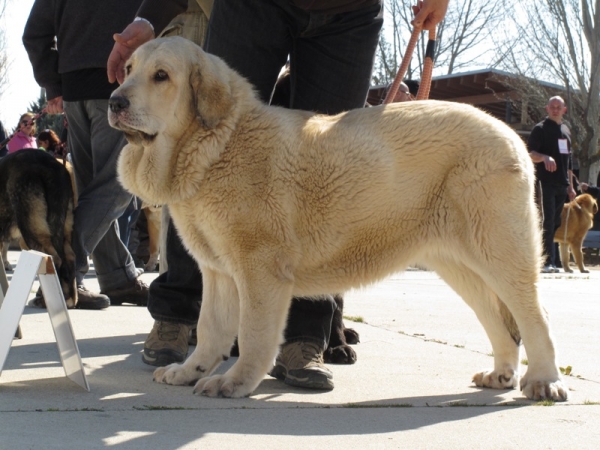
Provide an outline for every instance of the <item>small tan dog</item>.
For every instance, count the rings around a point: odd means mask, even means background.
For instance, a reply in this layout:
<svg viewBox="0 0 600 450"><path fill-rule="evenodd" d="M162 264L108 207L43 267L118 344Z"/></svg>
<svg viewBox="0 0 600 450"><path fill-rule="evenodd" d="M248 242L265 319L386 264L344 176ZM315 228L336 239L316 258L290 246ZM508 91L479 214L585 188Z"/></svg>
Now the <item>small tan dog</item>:
<svg viewBox="0 0 600 450"><path fill-rule="evenodd" d="M598 203L590 194L583 194L578 196L572 201L564 205L561 215L561 225L557 230L554 237L554 241L559 243L562 267L565 272L574 272L570 267L570 253L572 253L576 263L581 273L590 273L584 266L582 246L588 231L593 227L593 222L594 216L598 211Z"/></svg>
<svg viewBox="0 0 600 450"><path fill-rule="evenodd" d="M283 333L292 296L306 296L343 291L375 282L416 262L434 270L457 292L475 312L489 336L494 352L494 367L474 374L476 385L500 389L514 388L518 385L521 337L528 353L528 368L519 385L527 398L565 400L568 394L560 376L546 314L538 299L537 284L541 262L541 240L537 210L533 198L533 164L521 139L507 125L468 105L430 101L408 102L355 110L333 116L267 106L258 100L250 84L218 58L203 52L201 48L182 38L162 38L141 46L126 64L126 80L111 96L109 118L111 125L124 131L129 143L122 151L118 164L119 179L130 192L153 204L167 204L182 240L201 267L203 279L202 306L197 331L199 345L183 365L175 364L155 370L154 380L172 385L195 385L194 393L215 397L242 397L251 394L273 365ZM225 374L210 375L227 356L237 334L241 356Z"/></svg>
<svg viewBox="0 0 600 450"><path fill-rule="evenodd" d="M147 272L155 271L158 265L160 250L161 223L162 219L162 207L159 205L154 205L144 202L142 205L142 211L144 212L147 222L149 259L144 266L144 271Z"/></svg>

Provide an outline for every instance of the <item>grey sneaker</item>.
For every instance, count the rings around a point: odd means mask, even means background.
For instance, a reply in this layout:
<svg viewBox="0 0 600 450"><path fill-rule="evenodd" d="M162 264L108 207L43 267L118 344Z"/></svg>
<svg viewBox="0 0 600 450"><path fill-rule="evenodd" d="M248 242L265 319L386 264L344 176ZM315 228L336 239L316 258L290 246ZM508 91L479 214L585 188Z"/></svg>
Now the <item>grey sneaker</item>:
<svg viewBox="0 0 600 450"><path fill-rule="evenodd" d="M289 385L303 388L312 389L331 390L334 388L332 372L324 366L322 347L315 343L311 342L295 342L284 344L276 360L274 367L269 374Z"/></svg>
<svg viewBox="0 0 600 450"><path fill-rule="evenodd" d="M188 341L191 327L183 324L170 322L156 321L144 344L142 359L144 363L154 366L165 366L174 363L179 363L184 361L187 355L188 349Z"/></svg>

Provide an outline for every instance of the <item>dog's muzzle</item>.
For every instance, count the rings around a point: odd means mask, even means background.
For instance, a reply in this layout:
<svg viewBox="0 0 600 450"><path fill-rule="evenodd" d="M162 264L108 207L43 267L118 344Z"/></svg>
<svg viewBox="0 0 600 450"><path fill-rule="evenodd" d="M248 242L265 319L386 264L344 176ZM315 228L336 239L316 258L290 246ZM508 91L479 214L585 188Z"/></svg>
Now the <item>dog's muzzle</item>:
<svg viewBox="0 0 600 450"><path fill-rule="evenodd" d="M112 113L118 113L126 109L130 106L130 103L128 99L124 97L120 96L114 96L109 99L109 107Z"/></svg>

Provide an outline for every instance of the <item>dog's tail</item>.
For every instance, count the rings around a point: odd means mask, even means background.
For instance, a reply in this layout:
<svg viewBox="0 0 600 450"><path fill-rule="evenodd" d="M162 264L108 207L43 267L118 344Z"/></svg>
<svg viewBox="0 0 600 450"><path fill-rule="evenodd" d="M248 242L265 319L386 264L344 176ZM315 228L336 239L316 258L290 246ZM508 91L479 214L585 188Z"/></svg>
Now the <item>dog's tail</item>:
<svg viewBox="0 0 600 450"><path fill-rule="evenodd" d="M76 301L75 274L75 258L72 250L70 229L73 222L73 193L70 176L64 167L52 158L43 164L32 164L19 175L15 174L14 181L11 185L8 193L18 227L24 244L30 249L43 252L52 256L66 297Z"/></svg>

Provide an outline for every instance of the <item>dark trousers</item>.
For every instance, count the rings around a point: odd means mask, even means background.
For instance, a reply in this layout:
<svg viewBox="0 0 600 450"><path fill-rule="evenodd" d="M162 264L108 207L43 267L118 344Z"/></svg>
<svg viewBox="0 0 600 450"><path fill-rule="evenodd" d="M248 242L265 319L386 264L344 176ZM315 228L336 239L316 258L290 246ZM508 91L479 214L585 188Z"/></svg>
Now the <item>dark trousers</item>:
<svg viewBox="0 0 600 450"><path fill-rule="evenodd" d="M543 220L542 224L543 232L543 248L545 260L544 265L555 265L555 256L554 234L561 224L561 215L563 207L567 199L567 186L547 183L541 183L542 197Z"/></svg>
<svg viewBox="0 0 600 450"><path fill-rule="evenodd" d="M205 48L209 52L220 57L252 83L263 101L268 102L281 69L289 58L291 89L289 107L331 114L365 106L375 54L383 19L381 6L376 5L347 13L333 15L313 14L296 7L288 0L258 0L254 1L216 0L213 7ZM150 287L149 310L155 320L174 321L192 324L197 320L202 289L201 276L195 263L182 246L171 226L167 245L168 271L154 281ZM311 340L327 346L335 304L331 296L323 296L322 300L296 298L292 302L285 334L286 341Z"/></svg>

